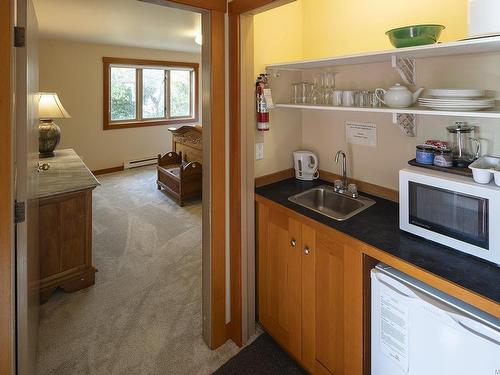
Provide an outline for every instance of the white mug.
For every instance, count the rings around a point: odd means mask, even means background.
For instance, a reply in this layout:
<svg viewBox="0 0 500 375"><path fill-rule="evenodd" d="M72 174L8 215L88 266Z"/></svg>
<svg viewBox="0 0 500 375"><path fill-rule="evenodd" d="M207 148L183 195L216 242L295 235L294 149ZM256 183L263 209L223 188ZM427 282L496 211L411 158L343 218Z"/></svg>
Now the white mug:
<svg viewBox="0 0 500 375"><path fill-rule="evenodd" d="M349 90L345 91L343 91L342 101L342 105L345 107L350 107L354 106L355 100L355 91Z"/></svg>
<svg viewBox="0 0 500 375"><path fill-rule="evenodd" d="M335 106L342 106L343 91L339 90L335 90L332 94L332 105Z"/></svg>

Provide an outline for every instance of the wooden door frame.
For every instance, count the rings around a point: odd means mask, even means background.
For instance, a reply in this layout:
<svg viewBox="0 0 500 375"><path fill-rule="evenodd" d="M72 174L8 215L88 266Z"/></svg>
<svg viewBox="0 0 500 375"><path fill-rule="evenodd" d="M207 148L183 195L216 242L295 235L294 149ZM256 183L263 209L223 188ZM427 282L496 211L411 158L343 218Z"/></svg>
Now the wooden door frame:
<svg viewBox="0 0 500 375"><path fill-rule="evenodd" d="M9 374L14 369L15 347L15 318L14 314L15 304L13 289L14 271L14 247L13 202L13 104L13 66L14 62L13 55L13 26L14 4L10 1L1 1L0 6L0 349L0 374Z"/></svg>
<svg viewBox="0 0 500 375"><path fill-rule="evenodd" d="M210 292L207 308L211 323L204 333L204 338L212 349L221 345L229 338L225 321L226 292L225 283L225 236L226 232L225 197L225 146L225 26L226 0L208 0L204 1L190 0L152 0L158 4L172 6L202 13L203 20L208 20L211 30L206 42L205 53L210 58L209 83L209 95L211 103L207 116L211 119L209 147L208 154L211 165L216 166L207 173L208 194L205 201L210 203L208 215L210 219L209 237L207 241L210 251L210 271L206 279ZM13 60L13 40L14 0L0 1L0 178L0 348L0 374L8 374L14 372L15 350L15 333L14 329L15 313L14 287L13 278L15 261L14 257L13 184L14 177L13 166L13 76L14 69Z"/></svg>
<svg viewBox="0 0 500 375"><path fill-rule="evenodd" d="M254 15L295 1L297 0L233 0L228 5L229 20L228 24L229 46L229 83L230 159L230 209L229 213L230 231L230 269L231 321L229 329L229 337L239 346L245 343L247 338L245 334L246 330L243 326L244 317L253 316L251 313L247 315L245 310L254 306L247 306L244 299L247 295L242 288L246 288L244 277L243 267L246 267L246 262L243 258L248 252L253 250L242 244L243 223L242 218L242 206L251 193L253 197L253 191L248 191L243 187L246 183L246 169L243 165L246 161L247 155L242 155L242 148L244 140L241 120L242 112L241 98L242 82L241 29L242 23L241 16Z"/></svg>

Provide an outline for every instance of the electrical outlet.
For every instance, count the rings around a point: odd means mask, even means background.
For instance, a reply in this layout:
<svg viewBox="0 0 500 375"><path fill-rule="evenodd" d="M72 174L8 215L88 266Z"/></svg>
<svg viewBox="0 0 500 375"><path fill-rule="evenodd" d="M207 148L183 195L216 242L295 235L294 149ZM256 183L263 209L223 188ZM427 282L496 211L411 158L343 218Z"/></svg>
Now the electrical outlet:
<svg viewBox="0 0 500 375"><path fill-rule="evenodd" d="M260 160L264 159L264 143L256 143L256 160Z"/></svg>

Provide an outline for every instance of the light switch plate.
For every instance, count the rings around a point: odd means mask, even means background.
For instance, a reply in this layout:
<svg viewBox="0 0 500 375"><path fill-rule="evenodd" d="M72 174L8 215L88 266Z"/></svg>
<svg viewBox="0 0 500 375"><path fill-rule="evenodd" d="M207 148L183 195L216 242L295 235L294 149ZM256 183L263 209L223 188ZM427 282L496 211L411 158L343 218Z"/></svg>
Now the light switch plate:
<svg viewBox="0 0 500 375"><path fill-rule="evenodd" d="M255 154L256 160L260 160L264 159L264 143L256 143L256 150Z"/></svg>

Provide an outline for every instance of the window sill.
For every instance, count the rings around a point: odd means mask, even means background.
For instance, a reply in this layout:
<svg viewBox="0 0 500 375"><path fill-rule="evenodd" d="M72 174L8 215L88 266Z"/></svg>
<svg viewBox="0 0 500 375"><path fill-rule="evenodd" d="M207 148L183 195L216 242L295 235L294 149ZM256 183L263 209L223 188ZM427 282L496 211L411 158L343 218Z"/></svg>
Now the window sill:
<svg viewBox="0 0 500 375"><path fill-rule="evenodd" d="M127 122L123 122L103 123L103 130L125 129L130 128L140 128L152 126L163 126L167 125L168 126L182 124L193 124L198 123L198 118L174 118L176 119L162 120L140 121Z"/></svg>

